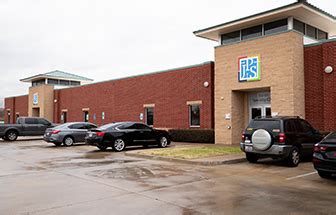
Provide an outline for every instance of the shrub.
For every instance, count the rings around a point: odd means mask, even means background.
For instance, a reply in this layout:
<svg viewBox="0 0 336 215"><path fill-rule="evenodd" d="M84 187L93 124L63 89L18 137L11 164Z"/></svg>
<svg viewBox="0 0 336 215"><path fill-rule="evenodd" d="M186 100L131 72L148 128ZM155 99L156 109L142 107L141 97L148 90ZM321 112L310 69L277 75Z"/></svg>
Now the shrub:
<svg viewBox="0 0 336 215"><path fill-rule="evenodd" d="M214 143L214 130L212 129L171 129L168 131L170 135L172 141L177 142L183 142L202 143Z"/></svg>

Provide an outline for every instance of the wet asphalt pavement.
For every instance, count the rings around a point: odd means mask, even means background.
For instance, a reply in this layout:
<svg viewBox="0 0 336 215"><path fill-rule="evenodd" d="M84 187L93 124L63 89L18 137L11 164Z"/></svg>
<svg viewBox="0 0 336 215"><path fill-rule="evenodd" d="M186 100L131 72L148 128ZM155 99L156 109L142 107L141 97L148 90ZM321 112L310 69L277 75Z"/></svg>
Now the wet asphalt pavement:
<svg viewBox="0 0 336 215"><path fill-rule="evenodd" d="M321 179L315 172L310 162L303 163L297 168L288 168L273 161L265 161L259 164L242 163L209 167L173 163L140 159L126 156L122 153L116 153L111 151L101 152L94 147L83 145L71 147L57 147L39 140L27 140L8 143L0 141L0 214L147 214L181 214L185 215L194 214L336 214L336 180L329 180Z"/></svg>

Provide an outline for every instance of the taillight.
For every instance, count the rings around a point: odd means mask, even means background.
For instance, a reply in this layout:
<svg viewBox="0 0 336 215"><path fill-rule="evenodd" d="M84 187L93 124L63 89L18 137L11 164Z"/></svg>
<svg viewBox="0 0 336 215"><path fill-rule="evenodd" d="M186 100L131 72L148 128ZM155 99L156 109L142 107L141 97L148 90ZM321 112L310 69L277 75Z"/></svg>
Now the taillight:
<svg viewBox="0 0 336 215"><path fill-rule="evenodd" d="M245 140L245 133L243 131L242 136L242 142L246 141Z"/></svg>
<svg viewBox="0 0 336 215"><path fill-rule="evenodd" d="M316 146L315 144L314 151L315 152L319 152L328 150L327 149L327 147L323 146L319 146L318 143Z"/></svg>
<svg viewBox="0 0 336 215"><path fill-rule="evenodd" d="M61 132L60 130L54 130L50 133L53 134L57 134Z"/></svg>
<svg viewBox="0 0 336 215"><path fill-rule="evenodd" d="M286 141L286 135L284 133L280 133L279 136L279 143L285 143Z"/></svg>
<svg viewBox="0 0 336 215"><path fill-rule="evenodd" d="M106 134L103 132L96 132L96 134L98 137L102 137Z"/></svg>

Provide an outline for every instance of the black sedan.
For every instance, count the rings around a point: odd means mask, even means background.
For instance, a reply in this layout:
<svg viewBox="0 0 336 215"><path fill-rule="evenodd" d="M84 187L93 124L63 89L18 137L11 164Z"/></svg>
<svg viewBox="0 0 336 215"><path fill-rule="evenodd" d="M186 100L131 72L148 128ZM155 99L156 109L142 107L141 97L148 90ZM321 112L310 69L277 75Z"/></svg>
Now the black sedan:
<svg viewBox="0 0 336 215"><path fill-rule="evenodd" d="M101 150L105 150L109 147L118 152L123 151L126 146L130 146L141 145L145 146L152 145L157 145L162 148L166 147L170 144L170 140L168 132L161 130L157 130L150 127L142 123L130 122L119 122L105 125L87 133L85 140L87 144L97 146Z"/></svg>
<svg viewBox="0 0 336 215"><path fill-rule="evenodd" d="M317 170L319 175L323 178L331 178L333 174L336 174L336 133L332 132L323 139L320 143L316 144L314 148L313 161L315 169Z"/></svg>

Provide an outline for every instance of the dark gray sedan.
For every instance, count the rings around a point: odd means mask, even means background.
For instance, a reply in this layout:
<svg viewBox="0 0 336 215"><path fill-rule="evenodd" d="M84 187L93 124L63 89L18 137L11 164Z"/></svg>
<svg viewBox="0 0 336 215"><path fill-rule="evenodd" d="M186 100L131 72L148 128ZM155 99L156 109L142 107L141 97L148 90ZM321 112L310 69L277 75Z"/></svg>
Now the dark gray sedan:
<svg viewBox="0 0 336 215"><path fill-rule="evenodd" d="M53 128L47 129L45 132L44 137L44 141L48 142L53 143L57 146L61 146L63 144L66 146L71 146L75 143L80 142L85 142L85 138L86 134L89 130L97 128L97 126L91 123L85 122L74 122L70 123L66 123Z"/></svg>

